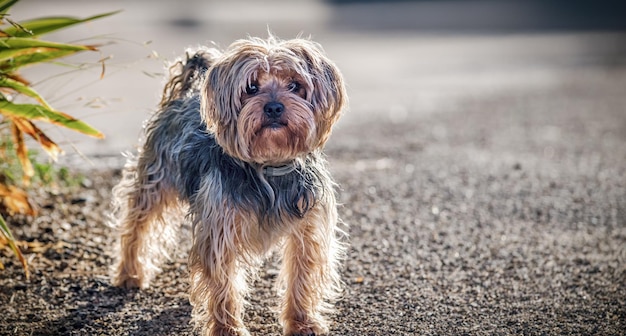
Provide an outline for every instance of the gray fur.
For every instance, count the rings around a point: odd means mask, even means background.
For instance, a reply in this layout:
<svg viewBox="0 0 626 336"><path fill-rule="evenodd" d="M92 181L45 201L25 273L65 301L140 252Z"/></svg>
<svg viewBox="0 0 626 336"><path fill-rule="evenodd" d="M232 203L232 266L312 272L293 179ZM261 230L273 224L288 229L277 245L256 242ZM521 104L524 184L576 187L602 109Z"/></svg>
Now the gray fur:
<svg viewBox="0 0 626 336"><path fill-rule="evenodd" d="M196 94L169 103L149 120L146 126L147 137L144 149L153 153L144 153L144 157L157 158L160 164L165 165L169 175L170 182L182 197L192 203L198 198L202 180L208 178L219 178L224 200L233 207L247 209L251 212L257 214L260 219L259 225L266 225L295 218L300 218L315 205L316 198L325 197L324 193L332 189L332 182L327 171L321 152L317 151L310 153L305 157L294 162L296 169L292 172L283 176L267 177L261 173L261 167L257 164L245 162L225 154L200 117L200 97ZM304 206L300 208L299 203L301 199Z"/></svg>

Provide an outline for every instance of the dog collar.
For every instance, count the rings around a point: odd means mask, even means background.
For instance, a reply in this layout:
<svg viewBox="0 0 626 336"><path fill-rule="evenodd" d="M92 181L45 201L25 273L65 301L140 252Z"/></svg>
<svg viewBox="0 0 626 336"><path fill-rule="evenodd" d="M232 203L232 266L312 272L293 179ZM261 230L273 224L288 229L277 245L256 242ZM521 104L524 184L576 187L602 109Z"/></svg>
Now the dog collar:
<svg viewBox="0 0 626 336"><path fill-rule="evenodd" d="M296 167L293 161L289 163L284 165L278 166L264 166L262 169L264 175L270 177L278 177L286 175L292 172L296 169Z"/></svg>

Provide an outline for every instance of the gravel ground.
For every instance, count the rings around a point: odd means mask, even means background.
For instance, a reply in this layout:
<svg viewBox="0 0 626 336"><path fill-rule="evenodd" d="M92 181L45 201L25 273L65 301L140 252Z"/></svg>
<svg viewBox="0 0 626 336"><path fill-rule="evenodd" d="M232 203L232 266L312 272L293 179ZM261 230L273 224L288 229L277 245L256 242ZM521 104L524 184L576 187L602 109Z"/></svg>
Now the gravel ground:
<svg viewBox="0 0 626 336"><path fill-rule="evenodd" d="M409 113L399 119L376 115L338 125L328 148L329 161L340 189L340 215L349 227L350 247L343 273L347 288L333 318L332 335L624 335L626 320L626 67L587 68L562 77L549 87L541 89L518 89L474 98L466 97L432 114ZM189 232L183 232L179 251L147 291L125 291L110 286L107 275L113 243L112 230L105 225L112 187L120 177L119 168L90 172L82 187L40 189L35 197L42 206L39 218L12 218L15 236L32 243L27 253L33 273L28 281L7 248L0 252L7 269L0 273L0 335L191 335L186 259ZM254 335L280 335L274 310L276 300L272 287L278 266L270 259L260 273L244 319Z"/></svg>

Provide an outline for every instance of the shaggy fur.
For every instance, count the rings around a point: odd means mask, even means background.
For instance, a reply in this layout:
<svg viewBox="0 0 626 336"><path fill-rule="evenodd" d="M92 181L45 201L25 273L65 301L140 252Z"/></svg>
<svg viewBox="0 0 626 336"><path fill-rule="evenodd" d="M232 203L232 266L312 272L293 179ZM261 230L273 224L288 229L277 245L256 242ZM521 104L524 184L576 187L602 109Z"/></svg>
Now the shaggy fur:
<svg viewBox="0 0 626 336"><path fill-rule="evenodd" d="M280 321L286 335L318 335L329 331L325 316L332 308L331 304L340 292L338 265L342 251L339 235L334 186L321 151L346 101L342 77L334 64L326 58L318 44L302 39L283 41L271 37L266 40L252 38L235 42L227 50L199 49L172 66L159 108L145 126L145 141L136 158L130 157L124 171L122 180L114 190L115 221L120 233L120 250L113 277L113 284L127 288L146 287L171 246L176 245L175 228L183 217L192 223L193 242L189 257L190 281L194 323L206 335L248 335L242 317L250 274L272 250L281 250L282 262L278 284L281 301Z"/></svg>

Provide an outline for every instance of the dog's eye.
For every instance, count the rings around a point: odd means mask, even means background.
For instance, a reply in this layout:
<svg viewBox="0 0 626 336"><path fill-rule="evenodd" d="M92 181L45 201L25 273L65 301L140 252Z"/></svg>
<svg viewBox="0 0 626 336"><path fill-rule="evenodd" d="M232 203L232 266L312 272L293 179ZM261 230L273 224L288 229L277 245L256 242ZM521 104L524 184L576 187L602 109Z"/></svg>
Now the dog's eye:
<svg viewBox="0 0 626 336"><path fill-rule="evenodd" d="M258 85L257 85L253 83L251 84L249 84L246 88L246 93L249 95L253 95L258 93L259 91Z"/></svg>
<svg viewBox="0 0 626 336"><path fill-rule="evenodd" d="M301 84L297 82L293 81L295 82L292 82L287 86L288 90L292 92L296 92L300 90L301 86Z"/></svg>

